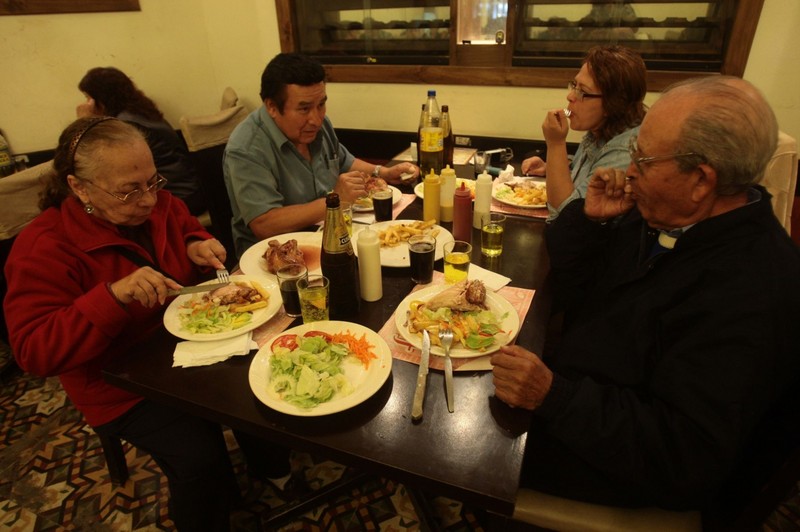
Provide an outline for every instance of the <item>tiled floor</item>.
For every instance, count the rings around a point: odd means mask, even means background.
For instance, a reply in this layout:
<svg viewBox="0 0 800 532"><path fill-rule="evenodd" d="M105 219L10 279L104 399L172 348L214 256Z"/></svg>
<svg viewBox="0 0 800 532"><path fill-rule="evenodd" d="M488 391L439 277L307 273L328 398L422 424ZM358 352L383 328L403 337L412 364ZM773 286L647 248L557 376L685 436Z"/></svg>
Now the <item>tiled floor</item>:
<svg viewBox="0 0 800 532"><path fill-rule="evenodd" d="M121 531L175 530L166 513L166 483L151 458L126 444L126 457L131 477L123 487L115 487L110 482L98 438L68 401L57 379L39 379L17 372L0 380L0 530L19 532L72 530ZM279 530L331 530L342 531L381 530L394 531L419 530L421 525L410 495L402 484L378 477L365 477L348 490L329 499L327 503L280 525ZM284 504L271 489L249 479L234 439L228 430L226 434L244 499L232 516L233 531L276 530L274 526L266 526L263 519ZM456 501L440 497L432 501L433 524L447 531L484 530L482 515ZM317 489L353 472L336 463L298 453L293 455L294 469L303 471L311 486ZM800 531L800 496L796 493L775 511L763 527L762 531Z"/></svg>

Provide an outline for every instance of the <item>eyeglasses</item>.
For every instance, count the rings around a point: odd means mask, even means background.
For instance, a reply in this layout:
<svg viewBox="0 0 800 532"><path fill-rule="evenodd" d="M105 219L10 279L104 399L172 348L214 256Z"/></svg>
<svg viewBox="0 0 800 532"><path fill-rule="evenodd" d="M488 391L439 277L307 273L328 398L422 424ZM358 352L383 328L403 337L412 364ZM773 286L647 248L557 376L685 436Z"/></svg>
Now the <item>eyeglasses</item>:
<svg viewBox="0 0 800 532"><path fill-rule="evenodd" d="M89 180L81 180L86 183L90 184L109 195L112 196L123 203L127 203L130 201L136 202L140 200L145 193L155 193L163 188L167 184L168 180L159 174L156 174L151 180L156 180L149 184L145 189L137 188L123 196L106 190Z"/></svg>
<svg viewBox="0 0 800 532"><path fill-rule="evenodd" d="M568 90L575 93L575 95L578 101L582 101L586 98L602 98L603 94L598 94L588 93L579 88L577 83L573 80L568 82Z"/></svg>
<svg viewBox="0 0 800 532"><path fill-rule="evenodd" d="M665 155L641 157L637 157L639 150L636 136L630 137L629 146L629 150L631 161L636 167L637 171L641 174L643 171L642 165L649 164L656 161L665 160L691 156L695 156L702 157L702 155L694 152L678 153Z"/></svg>

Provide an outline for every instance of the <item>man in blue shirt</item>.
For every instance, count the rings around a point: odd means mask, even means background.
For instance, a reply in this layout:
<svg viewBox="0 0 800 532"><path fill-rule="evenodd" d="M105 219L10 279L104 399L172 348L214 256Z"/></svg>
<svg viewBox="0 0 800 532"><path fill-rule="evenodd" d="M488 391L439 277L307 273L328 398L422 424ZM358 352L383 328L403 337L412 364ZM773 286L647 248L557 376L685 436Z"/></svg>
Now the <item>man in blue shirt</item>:
<svg viewBox="0 0 800 532"><path fill-rule="evenodd" d="M327 95L323 67L314 60L297 53L281 53L271 60L262 74L261 91L264 106L251 113L233 132L226 147L223 165L225 180L233 212L232 229L237 257L258 241L276 235L300 230L325 219L325 195L334 190L342 200L352 202L366 194L366 180L369 176L381 178L390 183L399 183L402 174L418 175L419 169L409 162L389 167L377 166L354 157L338 140L330 120L326 116Z"/></svg>

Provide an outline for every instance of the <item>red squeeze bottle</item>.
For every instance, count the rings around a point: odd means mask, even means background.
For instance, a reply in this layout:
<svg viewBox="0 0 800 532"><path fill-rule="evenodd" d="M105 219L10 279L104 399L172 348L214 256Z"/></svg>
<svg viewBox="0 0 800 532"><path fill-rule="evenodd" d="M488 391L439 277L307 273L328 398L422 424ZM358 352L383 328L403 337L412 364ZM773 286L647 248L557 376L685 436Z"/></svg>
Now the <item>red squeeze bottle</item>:
<svg viewBox="0 0 800 532"><path fill-rule="evenodd" d="M455 190L453 205L453 235L455 239L467 242L471 242L472 230L472 215L473 201L471 195L471 191L467 189L463 181L460 187Z"/></svg>

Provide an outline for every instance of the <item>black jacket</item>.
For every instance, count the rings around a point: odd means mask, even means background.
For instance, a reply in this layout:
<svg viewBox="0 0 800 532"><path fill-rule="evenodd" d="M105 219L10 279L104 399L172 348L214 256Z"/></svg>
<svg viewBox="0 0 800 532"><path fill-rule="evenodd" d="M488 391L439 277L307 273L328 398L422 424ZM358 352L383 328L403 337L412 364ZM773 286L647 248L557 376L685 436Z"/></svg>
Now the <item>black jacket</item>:
<svg viewBox="0 0 800 532"><path fill-rule="evenodd" d="M725 485L751 443L757 426L800 376L800 253L773 214L768 192L756 186L762 197L757 202L696 224L679 238L673 250L648 259L656 235L634 210L616 222L603 225L590 222L583 214L583 199L569 205L546 233L558 303L567 312L559 350L546 363L555 373L553 387L536 414L537 424L528 439L551 438L561 454L574 460L573 469L588 469L601 496L578 492L578 497L624 504L654 504L674 508L700 508Z"/></svg>

